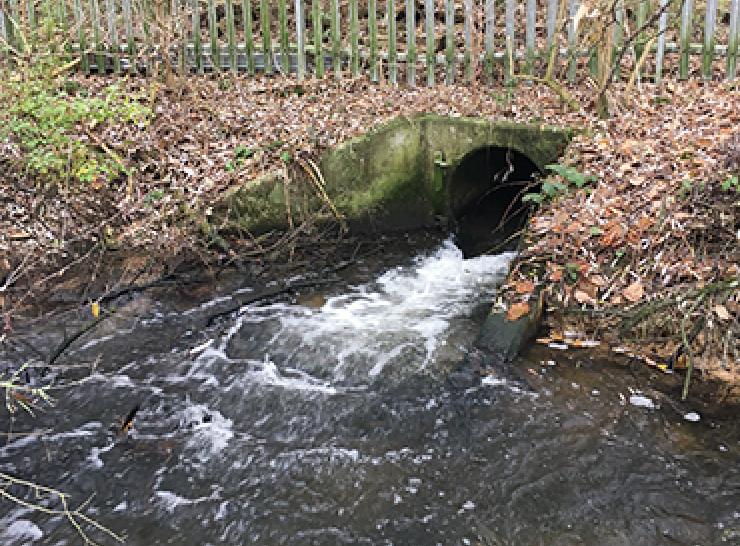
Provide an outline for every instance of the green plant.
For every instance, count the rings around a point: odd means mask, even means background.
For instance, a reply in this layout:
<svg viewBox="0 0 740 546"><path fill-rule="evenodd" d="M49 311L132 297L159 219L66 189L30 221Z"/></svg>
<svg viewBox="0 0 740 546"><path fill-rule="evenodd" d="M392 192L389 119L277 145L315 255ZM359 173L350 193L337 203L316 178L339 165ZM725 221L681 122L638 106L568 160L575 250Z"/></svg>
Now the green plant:
<svg viewBox="0 0 740 546"><path fill-rule="evenodd" d="M492 93L492 97L499 107L508 106L512 101L514 97L514 91L510 88L505 88L502 92L498 93Z"/></svg>
<svg viewBox="0 0 740 546"><path fill-rule="evenodd" d="M233 172L242 167L244 163L244 161L250 158L255 154L257 150L248 147L244 145L239 145L234 149L233 158L226 161L225 168L228 172Z"/></svg>
<svg viewBox="0 0 740 546"><path fill-rule="evenodd" d="M568 281L572 284L576 282L578 278L580 272L580 268L578 264L569 262L565 266L565 271L567 276L566 279Z"/></svg>
<svg viewBox="0 0 740 546"><path fill-rule="evenodd" d="M243 145L240 145L235 148L234 155L236 159L240 159L242 160L247 159L253 156L257 152L253 149Z"/></svg>
<svg viewBox="0 0 740 546"><path fill-rule="evenodd" d="M160 189L153 189L147 193L147 194L144 198L145 203L152 204L156 202L161 200L164 196L164 191Z"/></svg>
<svg viewBox="0 0 740 546"><path fill-rule="evenodd" d="M99 126L111 123L147 123L152 115L150 108L115 85L105 87L101 93L91 97L87 90L68 80L65 75L76 63L60 64L60 53L64 45L46 39L43 33L30 33L22 40L25 45L23 52L16 52L14 63L0 66L0 139L10 141L18 147L25 169L41 182L59 185L71 181L91 183L113 180L125 171L125 165L116 153L98 141L94 133Z"/></svg>
<svg viewBox="0 0 740 546"><path fill-rule="evenodd" d="M597 181L597 179L594 175L586 175L578 171L574 168L558 164L550 164L545 166L546 168L565 179L569 183L574 185L578 188L583 188L586 184Z"/></svg>
<svg viewBox="0 0 740 546"><path fill-rule="evenodd" d="M551 176L545 179L542 184L539 192L534 192L525 194L522 199L523 202L531 202L539 204L553 199L568 192L572 186L578 189L582 189L588 184L595 182L598 179L592 175L585 175L574 168L558 164L552 164L545 166L561 179Z"/></svg>
<svg viewBox="0 0 740 546"><path fill-rule="evenodd" d="M740 181L737 175L731 175L725 180L720 184L722 190L727 191L732 191L733 189L737 192L740 192Z"/></svg>

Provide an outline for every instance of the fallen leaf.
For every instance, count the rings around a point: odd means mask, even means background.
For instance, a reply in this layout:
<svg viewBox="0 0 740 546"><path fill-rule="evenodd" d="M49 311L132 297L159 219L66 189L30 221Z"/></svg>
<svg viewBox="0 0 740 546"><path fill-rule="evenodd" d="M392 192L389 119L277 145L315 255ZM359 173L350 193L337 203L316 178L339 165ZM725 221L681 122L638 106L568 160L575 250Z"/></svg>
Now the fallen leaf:
<svg viewBox="0 0 740 546"><path fill-rule="evenodd" d="M639 301L643 297L644 293L644 289L642 285L638 280L625 288L622 292L623 296L630 302L635 303Z"/></svg>
<svg viewBox="0 0 740 546"><path fill-rule="evenodd" d="M589 295L589 294L582 290L575 290L574 297L578 303L583 304L595 304L595 299Z"/></svg>
<svg viewBox="0 0 740 546"><path fill-rule="evenodd" d="M515 321L529 313L530 307L528 303L524 302L519 302L511 305L508 310L507 315L507 319L510 321Z"/></svg>
<svg viewBox="0 0 740 546"><path fill-rule="evenodd" d="M549 275L549 280L553 282L559 282L562 280L563 276L563 270L561 269L554 269Z"/></svg>
<svg viewBox="0 0 740 546"><path fill-rule="evenodd" d="M713 310L720 320L726 321L731 319L731 316L727 309L722 305L719 304L714 306Z"/></svg>
<svg viewBox="0 0 740 546"><path fill-rule="evenodd" d="M7 237L11 240L16 240L16 241L29 239L32 237L30 233L22 229L10 228L7 233Z"/></svg>
<svg viewBox="0 0 740 546"><path fill-rule="evenodd" d="M601 244L608 247L618 246L621 242L624 236L626 229L625 231L624 227L617 223L613 223L608 226L605 232L601 238Z"/></svg>
<svg viewBox="0 0 740 546"><path fill-rule="evenodd" d="M607 286L608 282L606 278L604 276L600 275L592 275L587 279L591 282L590 283L599 288L603 288Z"/></svg>
<svg viewBox="0 0 740 546"><path fill-rule="evenodd" d="M515 283L515 289L517 294L531 294L534 290L535 287L533 282L528 280L522 280L524 281L519 281Z"/></svg>

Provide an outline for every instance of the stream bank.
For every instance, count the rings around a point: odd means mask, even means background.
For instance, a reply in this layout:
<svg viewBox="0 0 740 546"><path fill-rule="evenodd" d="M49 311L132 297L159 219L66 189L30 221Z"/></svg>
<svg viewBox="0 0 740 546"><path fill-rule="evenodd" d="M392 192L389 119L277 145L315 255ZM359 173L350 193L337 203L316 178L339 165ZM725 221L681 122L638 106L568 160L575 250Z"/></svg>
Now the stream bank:
<svg viewBox="0 0 740 546"><path fill-rule="evenodd" d="M444 234L420 233L389 238L382 251L358 258L327 285L306 287L301 295L250 304L247 299L267 288L229 274L193 291L144 292L117 304L119 310L73 346L43 380L62 386L54 410L18 414L0 452L2 470L63 490L76 505L96 493L86 513L136 546L251 543L280 545L485 543L500 544L725 545L739 537L738 501L740 430L734 411L692 399L684 403L660 389L664 376L649 377L646 368L589 353L564 353L539 345L506 366L491 365L471 344L513 256L506 254L468 258ZM14 506L0 518L0 541L9 546L55 546L80 540L65 517L37 515ZM87 323L86 317L59 316L28 331L33 345L56 344L68 330ZM100 543L105 538L86 528Z"/></svg>
<svg viewBox="0 0 740 546"><path fill-rule="evenodd" d="M42 191L18 166L19 154L10 141L3 144L2 215L0 275L6 280L2 301L4 316L20 322L28 315L17 306L30 286L38 294L52 293L72 262L98 255L89 249L121 249L134 255L157 256L158 265L187 256L209 267L238 262L251 263L290 255L293 238L231 230L213 221L214 206L246 183L268 175L294 181L299 156L318 161L324 151L396 118L431 113L448 116L478 116L491 120L585 128L573 141L564 160L578 172L598 178L587 189L560 194L541 207L531 223L522 261L537 260L541 268L513 270L509 299L498 303L503 310L530 297L522 282L545 286L548 306L555 311L569 309L583 317L576 329L587 337L601 338L615 329L598 317L638 312L645 304L670 296L656 319L689 315L688 333L702 314L711 318L715 333L738 331L737 291L728 290L705 299L674 297L702 290L702 285L728 282L737 277L736 200L724 186L737 170L737 86L715 82L669 82L661 87L644 84L641 96L625 96L617 85L610 100L622 106L609 121L600 121L587 109L588 95L576 88L569 90L584 107L578 112L568 111L546 85L521 86L515 90L493 88L474 93L465 85L411 90L377 86L363 80L308 82L299 86L284 78L221 78L188 80L170 88L141 78L120 83L132 97L152 105L153 121L143 125L100 125L95 136L123 159L132 174L129 179L104 181L66 191ZM624 333L618 328L616 341L645 345L648 331L656 331L663 363L681 344L681 322L667 320L657 324L639 323ZM698 369L736 385L737 350L722 339L709 338L694 341L722 348L720 360L702 360L703 351L694 350ZM113 79L76 77L80 87L101 96ZM312 223L295 222L294 227L308 241L322 237L322 231ZM88 274L98 282L102 275L93 260ZM335 218L329 207L320 206L319 217ZM572 328L563 323L554 325L561 332Z"/></svg>

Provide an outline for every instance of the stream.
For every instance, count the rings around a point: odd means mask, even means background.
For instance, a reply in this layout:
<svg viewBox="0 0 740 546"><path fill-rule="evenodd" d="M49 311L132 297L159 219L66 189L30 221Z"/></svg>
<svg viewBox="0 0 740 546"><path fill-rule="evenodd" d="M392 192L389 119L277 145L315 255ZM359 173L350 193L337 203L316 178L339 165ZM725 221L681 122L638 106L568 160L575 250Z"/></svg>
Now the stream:
<svg viewBox="0 0 740 546"><path fill-rule="evenodd" d="M0 438L0 471L64 490L77 504L95 493L85 513L126 537L126 545L281 545L700 546L740 544L740 425L736 417L707 417L691 406L646 390L640 372L597 357L534 346L515 363L480 378L467 363L483 358L472 345L513 254L466 258L450 239L417 246L415 257L402 249L356 263L336 284L292 300L249 305L207 327L207 318L220 307L255 288L236 284L199 298L138 296L72 346L62 363L69 366L95 362L95 369L71 367L65 374L81 383L53 393L57 405L32 417L21 414L12 425L14 432L44 430L49 432ZM64 517L38 514L0 499L0 546L82 544L77 532ZM32 333L35 346L52 346L62 338L58 327L47 326ZM136 406L140 407L128 437L116 436L115 425ZM89 531L98 544L115 543L97 531ZM5 432L12 427L3 408L0 424Z"/></svg>

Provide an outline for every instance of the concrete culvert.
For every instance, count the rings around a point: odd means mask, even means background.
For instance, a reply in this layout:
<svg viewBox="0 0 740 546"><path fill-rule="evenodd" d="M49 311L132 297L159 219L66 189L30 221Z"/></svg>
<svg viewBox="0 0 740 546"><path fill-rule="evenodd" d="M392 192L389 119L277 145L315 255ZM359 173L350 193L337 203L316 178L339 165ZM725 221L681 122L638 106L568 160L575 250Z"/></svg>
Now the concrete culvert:
<svg viewBox="0 0 740 546"><path fill-rule="evenodd" d="M524 226L529 206L521 199L526 193L538 191L540 170L527 156L511 148L499 147L483 147L468 153L448 175L448 200L452 225L456 235L458 245L467 257L479 255L494 248L498 251L515 249L519 239L515 234Z"/></svg>

